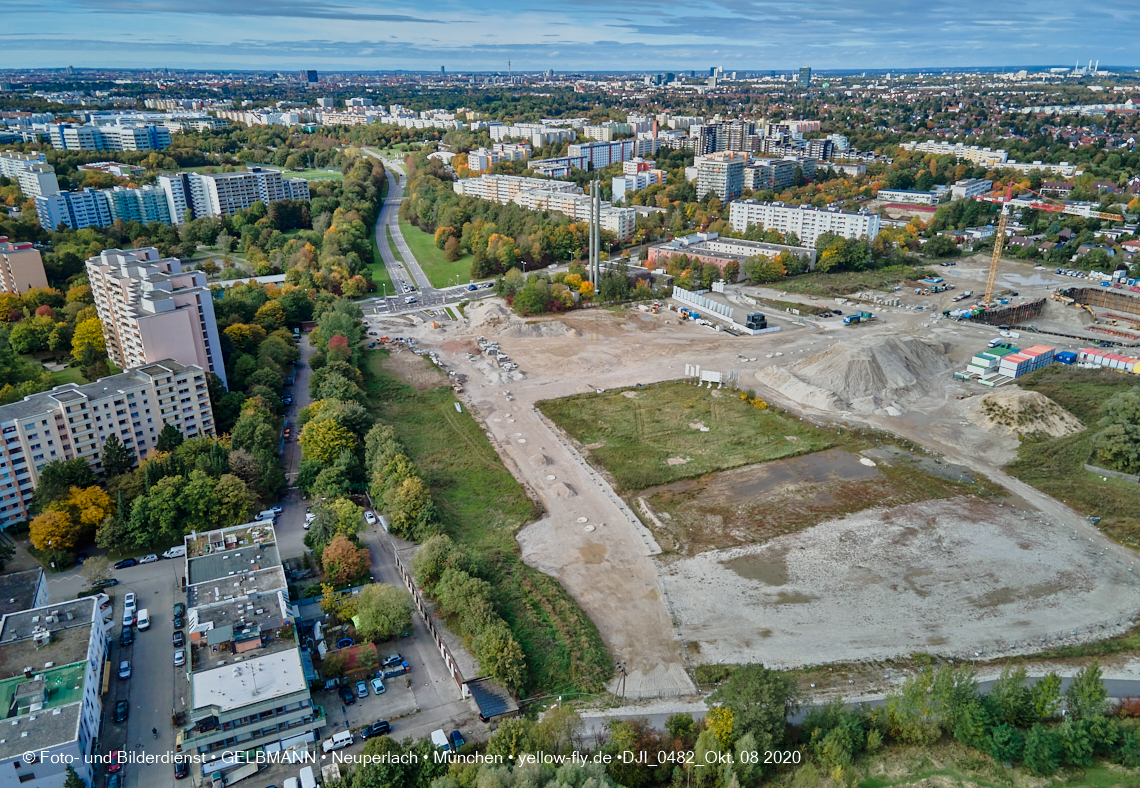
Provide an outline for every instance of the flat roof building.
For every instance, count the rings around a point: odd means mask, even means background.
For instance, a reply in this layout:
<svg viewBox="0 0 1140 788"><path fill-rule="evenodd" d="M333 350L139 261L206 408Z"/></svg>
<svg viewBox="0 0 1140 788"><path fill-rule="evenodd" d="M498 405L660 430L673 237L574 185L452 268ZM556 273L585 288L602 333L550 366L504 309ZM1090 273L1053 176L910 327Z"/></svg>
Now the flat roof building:
<svg viewBox="0 0 1140 788"><path fill-rule="evenodd" d="M749 258L761 255L774 258L784 251L801 256L807 260L809 270L814 267L816 252L808 248L721 237L716 233L695 233L678 237L668 242L649 247L646 265L649 269L664 268L672 258L684 255L694 262L717 265L723 272L730 261L738 264L737 281L744 276L744 264Z"/></svg>
<svg viewBox="0 0 1140 788"><path fill-rule="evenodd" d="M805 247L814 249L817 237L824 233L832 233L850 238L865 237L869 242L876 237L880 228L880 215L862 211L855 212L836 209L822 209L809 206L788 206L781 202L764 203L753 199L733 201L729 213L730 226L737 232L744 232L751 226L757 226L767 229L775 229L783 233L793 232Z"/></svg>
<svg viewBox="0 0 1140 788"><path fill-rule="evenodd" d="M0 428L4 440L0 441L0 529L31 519L28 509L43 466L54 460L85 459L95 472L102 471L102 451L105 440L113 434L144 460L165 424L177 427L187 438L214 434L214 419L203 369L166 359L83 385L65 384L0 407Z"/></svg>
<svg viewBox="0 0 1140 788"><path fill-rule="evenodd" d="M10 242L6 236L0 236L0 292L19 295L32 288L47 288L48 283L40 252L29 242Z"/></svg>
<svg viewBox="0 0 1140 788"><path fill-rule="evenodd" d="M183 270L183 263L176 258L160 258L156 248L147 247L128 250L109 249L87 260L86 269L110 359L121 368L135 367L166 358L214 372L225 384L226 375L211 294L204 272Z"/></svg>
<svg viewBox="0 0 1140 788"><path fill-rule="evenodd" d="M0 743L0 770L4 783L23 788L63 788L69 763L86 785L93 785L103 771L91 762L96 751L102 714L101 692L111 626L99 609L106 596L94 596L5 614L0 621L0 702L7 711ZM35 754L29 759L25 754L31 750Z"/></svg>

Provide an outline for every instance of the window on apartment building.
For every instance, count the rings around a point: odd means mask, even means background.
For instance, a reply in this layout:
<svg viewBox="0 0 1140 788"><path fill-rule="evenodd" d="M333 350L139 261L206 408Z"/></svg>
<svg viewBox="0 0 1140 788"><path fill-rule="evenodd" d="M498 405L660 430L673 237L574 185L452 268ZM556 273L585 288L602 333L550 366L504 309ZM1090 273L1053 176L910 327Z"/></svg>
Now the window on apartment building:
<svg viewBox="0 0 1140 788"><path fill-rule="evenodd" d="M35 779L35 775L31 772L19 774L19 782L22 783L29 782Z"/></svg>

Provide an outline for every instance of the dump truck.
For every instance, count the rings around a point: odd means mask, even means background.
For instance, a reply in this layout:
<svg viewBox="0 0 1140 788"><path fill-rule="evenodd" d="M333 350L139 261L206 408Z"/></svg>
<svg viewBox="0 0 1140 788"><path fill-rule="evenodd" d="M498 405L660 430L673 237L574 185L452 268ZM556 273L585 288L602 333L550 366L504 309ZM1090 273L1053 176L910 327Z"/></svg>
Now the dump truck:
<svg viewBox="0 0 1140 788"><path fill-rule="evenodd" d="M866 312L859 312L844 317L843 321L845 325L853 325L875 319L876 316L872 313Z"/></svg>

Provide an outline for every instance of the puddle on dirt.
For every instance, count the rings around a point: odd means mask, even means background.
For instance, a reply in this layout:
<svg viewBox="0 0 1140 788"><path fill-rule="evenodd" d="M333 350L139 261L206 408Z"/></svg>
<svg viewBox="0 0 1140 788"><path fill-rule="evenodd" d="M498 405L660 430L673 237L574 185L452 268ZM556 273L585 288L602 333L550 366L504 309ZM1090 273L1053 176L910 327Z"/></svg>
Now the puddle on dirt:
<svg viewBox="0 0 1140 788"><path fill-rule="evenodd" d="M775 599L765 603L771 605L804 604L817 600L817 597L798 592L780 592Z"/></svg>
<svg viewBox="0 0 1140 788"><path fill-rule="evenodd" d="M910 452L893 445L884 445L867 450L863 453L873 459L889 462L911 464L920 470L935 476L949 480L970 483L974 481L971 470L967 466L946 463L936 458Z"/></svg>
<svg viewBox="0 0 1140 788"><path fill-rule="evenodd" d="M724 566L745 579L758 581L770 586L782 586L788 582L788 572L783 552L773 555L745 555L722 562Z"/></svg>
<svg viewBox="0 0 1140 788"><path fill-rule="evenodd" d="M841 449L832 449L796 457L766 462L720 473L721 478L731 478L731 485L725 491L728 504L748 503L764 493L786 484L819 483L830 481L852 481L879 478L881 474L877 469L861 464L857 456ZM661 494L665 500L691 492L706 481L708 476L653 487L641 493L641 497L648 499ZM833 503L827 500L824 505Z"/></svg>
<svg viewBox="0 0 1140 788"><path fill-rule="evenodd" d="M592 543L579 548L579 552L584 562L588 564L601 564L605 559L607 553L605 545L598 543Z"/></svg>

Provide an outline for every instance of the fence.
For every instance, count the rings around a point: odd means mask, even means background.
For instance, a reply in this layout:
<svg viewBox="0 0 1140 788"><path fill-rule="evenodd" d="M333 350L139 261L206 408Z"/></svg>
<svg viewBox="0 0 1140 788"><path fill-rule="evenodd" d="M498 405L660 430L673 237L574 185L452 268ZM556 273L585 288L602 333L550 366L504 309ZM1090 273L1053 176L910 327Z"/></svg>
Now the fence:
<svg viewBox="0 0 1140 788"><path fill-rule="evenodd" d="M407 570L396 549L394 544L389 538L388 543L392 551L396 567L405 585L411 594L416 608L438 648L453 679L457 684L466 698L468 692L465 682L449 649L438 630L411 573Z"/></svg>
<svg viewBox="0 0 1140 788"><path fill-rule="evenodd" d="M673 286L672 297L676 300L713 313L725 318L732 323L736 322L733 317L733 308L721 303L698 295L681 287Z"/></svg>

